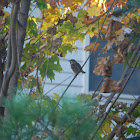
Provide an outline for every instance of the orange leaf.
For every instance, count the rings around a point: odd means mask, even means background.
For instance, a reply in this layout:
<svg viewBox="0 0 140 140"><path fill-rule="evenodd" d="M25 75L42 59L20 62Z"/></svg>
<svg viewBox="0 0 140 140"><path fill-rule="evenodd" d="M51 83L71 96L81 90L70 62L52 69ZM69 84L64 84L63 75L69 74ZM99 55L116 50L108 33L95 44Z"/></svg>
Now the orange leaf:
<svg viewBox="0 0 140 140"><path fill-rule="evenodd" d="M30 96L34 98L37 98L38 96L34 91Z"/></svg>
<svg viewBox="0 0 140 140"><path fill-rule="evenodd" d="M95 52L98 48L98 46L102 45L99 43L95 44L97 45L94 44L96 43L91 43L90 45L86 46L84 50L87 51L92 51L93 47L95 48L94 49ZM94 45L96 46L94 47L94 46Z"/></svg>
<svg viewBox="0 0 140 140"><path fill-rule="evenodd" d="M140 12L140 8L138 9L137 10L137 14L139 14Z"/></svg>
<svg viewBox="0 0 140 140"><path fill-rule="evenodd" d="M4 65L3 71L7 70L6 69L6 67Z"/></svg>
<svg viewBox="0 0 140 140"><path fill-rule="evenodd" d="M54 8L58 7L57 6L57 3L59 6L59 0L45 0Z"/></svg>
<svg viewBox="0 0 140 140"><path fill-rule="evenodd" d="M129 122L125 122L125 125L129 125Z"/></svg>

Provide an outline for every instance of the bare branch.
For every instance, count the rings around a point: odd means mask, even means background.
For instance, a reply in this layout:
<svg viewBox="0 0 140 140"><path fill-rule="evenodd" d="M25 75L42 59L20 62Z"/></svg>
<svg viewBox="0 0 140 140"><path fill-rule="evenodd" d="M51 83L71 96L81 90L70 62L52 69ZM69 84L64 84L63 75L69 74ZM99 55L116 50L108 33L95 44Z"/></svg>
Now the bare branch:
<svg viewBox="0 0 140 140"><path fill-rule="evenodd" d="M93 99L96 92L100 86L104 79L105 78L102 78L99 83L93 94L91 96L91 101Z"/></svg>

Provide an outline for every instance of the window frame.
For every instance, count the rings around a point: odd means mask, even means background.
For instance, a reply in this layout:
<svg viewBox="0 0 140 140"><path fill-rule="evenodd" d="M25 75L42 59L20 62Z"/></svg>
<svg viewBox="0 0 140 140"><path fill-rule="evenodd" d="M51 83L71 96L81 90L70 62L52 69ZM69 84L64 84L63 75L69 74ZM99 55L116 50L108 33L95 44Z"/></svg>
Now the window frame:
<svg viewBox="0 0 140 140"><path fill-rule="evenodd" d="M92 94L94 91L95 90L91 91L89 89L89 84L90 80L89 82L90 78L89 80L90 72L89 70L90 66L89 60L88 60L84 68L84 69L86 72L84 76L84 85L85 85L82 91L84 92L82 93ZM133 103L135 100L136 99L140 96L138 95L132 95L128 94L130 95L125 94L121 94L118 100L121 101L125 102L129 104ZM91 39L89 35L86 35L84 43L84 47L88 45L90 45L90 43ZM86 52L85 53L85 57L84 55L85 60L87 59L90 54L90 52L88 51ZM110 93L101 93L104 97L107 97L112 94ZM117 94L114 96L115 97Z"/></svg>

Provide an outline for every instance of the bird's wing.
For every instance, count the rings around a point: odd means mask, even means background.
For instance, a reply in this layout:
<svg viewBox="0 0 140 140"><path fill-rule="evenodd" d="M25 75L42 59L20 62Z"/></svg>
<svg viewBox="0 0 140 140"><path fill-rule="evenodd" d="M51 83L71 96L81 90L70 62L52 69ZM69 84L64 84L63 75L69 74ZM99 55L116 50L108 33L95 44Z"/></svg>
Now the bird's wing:
<svg viewBox="0 0 140 140"><path fill-rule="evenodd" d="M79 63L75 63L75 66L78 72L80 72L82 69L80 64Z"/></svg>

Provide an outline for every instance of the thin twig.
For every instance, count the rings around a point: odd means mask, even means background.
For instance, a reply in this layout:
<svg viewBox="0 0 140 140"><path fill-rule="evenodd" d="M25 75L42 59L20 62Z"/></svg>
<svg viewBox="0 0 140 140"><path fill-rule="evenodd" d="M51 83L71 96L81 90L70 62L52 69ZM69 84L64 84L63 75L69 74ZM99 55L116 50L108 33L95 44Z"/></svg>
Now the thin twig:
<svg viewBox="0 0 140 140"><path fill-rule="evenodd" d="M37 7L37 3L34 8L30 13L28 16L28 17L31 16L31 15L36 8Z"/></svg>
<svg viewBox="0 0 140 140"><path fill-rule="evenodd" d="M37 39L30 47L24 48L24 50L28 50L28 49L33 47L40 39ZM44 33L39 37L41 38L48 32L44 32L46 33Z"/></svg>
<svg viewBox="0 0 140 140"><path fill-rule="evenodd" d="M56 109L61 100L68 89L77 76L79 74L76 74L69 84L65 90L56 104L54 110Z"/></svg>
<svg viewBox="0 0 140 140"><path fill-rule="evenodd" d="M36 77L38 73L38 71L36 71L36 73L32 86L31 86L29 94L31 94L35 81ZM37 69L39 69L44 59L44 56L41 61L37 67Z"/></svg>
<svg viewBox="0 0 140 140"><path fill-rule="evenodd" d="M39 56L38 56L40 44L41 35L40 37L41 33L41 29L43 21L42 19L39 32L39 41L38 39L39 43L38 41L37 52L37 68L36 75L34 79L32 87L33 89L33 86L35 82L36 76L37 78L37 87L39 92L41 93L41 90L39 85L38 76L38 72L42 62L44 61L42 60L46 57L45 56L43 57L41 62L39 66L38 63L39 65ZM43 7L43 15L44 13L44 5ZM30 91L30 95L32 90L32 89ZM34 9L33 10L35 9L37 5L36 5ZM44 0L44 2L45 2L45 1ZM32 10L32 12L33 12L33 11ZM31 14L31 13L30 12L30 14Z"/></svg>
<svg viewBox="0 0 140 140"><path fill-rule="evenodd" d="M73 76L74 75L71 75L64 80L58 84L54 87L44 94L45 96L47 94L60 85L67 80Z"/></svg>
<svg viewBox="0 0 140 140"><path fill-rule="evenodd" d="M100 86L104 79L104 76L100 81L97 87L91 97L91 101L93 99L96 92Z"/></svg>

